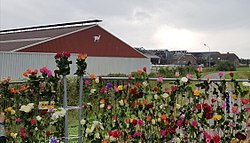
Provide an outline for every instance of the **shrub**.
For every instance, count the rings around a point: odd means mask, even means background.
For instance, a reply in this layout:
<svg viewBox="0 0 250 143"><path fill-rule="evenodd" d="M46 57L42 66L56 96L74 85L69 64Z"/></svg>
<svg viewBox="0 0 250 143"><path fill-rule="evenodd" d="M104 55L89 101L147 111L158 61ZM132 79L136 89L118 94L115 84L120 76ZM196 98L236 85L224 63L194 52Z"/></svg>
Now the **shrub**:
<svg viewBox="0 0 250 143"><path fill-rule="evenodd" d="M236 68L233 63L232 63L228 61L219 61L217 64L217 70L222 71L235 71L236 69Z"/></svg>

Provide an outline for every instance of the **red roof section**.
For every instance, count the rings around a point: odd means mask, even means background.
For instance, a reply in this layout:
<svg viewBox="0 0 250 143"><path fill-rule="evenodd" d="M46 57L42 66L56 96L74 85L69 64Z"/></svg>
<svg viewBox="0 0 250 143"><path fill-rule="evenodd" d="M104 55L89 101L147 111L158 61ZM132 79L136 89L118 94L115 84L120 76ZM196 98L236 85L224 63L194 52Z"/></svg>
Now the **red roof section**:
<svg viewBox="0 0 250 143"><path fill-rule="evenodd" d="M87 26L82 26L62 28L48 29L41 30L35 31L24 32L5 34L0 34L0 50L3 51L29 52L34 52L55 53L64 51L68 51L72 53L87 53L88 56L105 57L119 57L142 58L146 58L145 56L130 46L113 35L97 25L89 25ZM100 36L99 40L94 41L94 36L98 37ZM11 41L5 43L1 41Z"/></svg>

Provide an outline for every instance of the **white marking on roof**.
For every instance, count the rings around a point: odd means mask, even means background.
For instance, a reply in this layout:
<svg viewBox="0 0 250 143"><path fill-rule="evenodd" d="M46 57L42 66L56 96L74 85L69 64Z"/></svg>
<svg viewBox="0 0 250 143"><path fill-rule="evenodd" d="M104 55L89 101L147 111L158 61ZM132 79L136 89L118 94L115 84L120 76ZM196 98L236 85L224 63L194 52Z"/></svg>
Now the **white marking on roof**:
<svg viewBox="0 0 250 143"><path fill-rule="evenodd" d="M20 39L10 40L0 41L0 43L7 43L20 42L34 41L39 41L48 39L51 37L45 37L41 38L34 38Z"/></svg>

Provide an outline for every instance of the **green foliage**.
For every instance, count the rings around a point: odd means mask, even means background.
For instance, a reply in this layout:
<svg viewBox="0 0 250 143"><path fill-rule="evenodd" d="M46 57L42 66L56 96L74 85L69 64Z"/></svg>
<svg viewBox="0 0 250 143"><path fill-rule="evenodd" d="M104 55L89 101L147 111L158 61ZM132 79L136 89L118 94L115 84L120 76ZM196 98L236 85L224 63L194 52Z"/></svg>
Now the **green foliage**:
<svg viewBox="0 0 250 143"><path fill-rule="evenodd" d="M228 61L221 61L217 63L217 68L215 68L219 71L235 71L236 69L236 68L233 63L232 63Z"/></svg>

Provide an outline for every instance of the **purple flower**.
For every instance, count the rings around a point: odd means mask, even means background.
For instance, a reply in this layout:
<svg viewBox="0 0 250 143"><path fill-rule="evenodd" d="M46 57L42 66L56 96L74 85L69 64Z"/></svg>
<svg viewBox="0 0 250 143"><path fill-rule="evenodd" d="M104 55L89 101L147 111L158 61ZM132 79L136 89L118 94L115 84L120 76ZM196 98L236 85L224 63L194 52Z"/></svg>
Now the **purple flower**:
<svg viewBox="0 0 250 143"><path fill-rule="evenodd" d="M141 120L137 120L137 124L141 127L143 123L143 121Z"/></svg>
<svg viewBox="0 0 250 143"><path fill-rule="evenodd" d="M167 86L165 89L165 92L169 92L169 90Z"/></svg>
<svg viewBox="0 0 250 143"><path fill-rule="evenodd" d="M112 89L113 86L112 83L107 83L106 88L106 90L108 90Z"/></svg>
<svg viewBox="0 0 250 143"><path fill-rule="evenodd" d="M54 137L52 137L49 142L50 143L58 143L57 139Z"/></svg>
<svg viewBox="0 0 250 143"><path fill-rule="evenodd" d="M90 81L88 80L86 80L85 83L86 86L90 85Z"/></svg>
<svg viewBox="0 0 250 143"><path fill-rule="evenodd" d="M163 81L163 78L161 77L160 77L156 80L160 83L164 82Z"/></svg>

